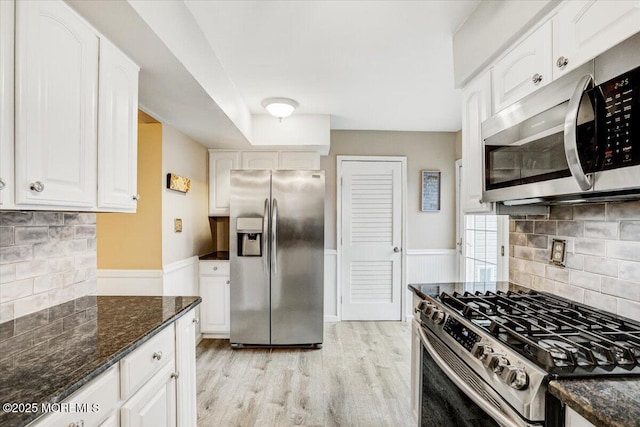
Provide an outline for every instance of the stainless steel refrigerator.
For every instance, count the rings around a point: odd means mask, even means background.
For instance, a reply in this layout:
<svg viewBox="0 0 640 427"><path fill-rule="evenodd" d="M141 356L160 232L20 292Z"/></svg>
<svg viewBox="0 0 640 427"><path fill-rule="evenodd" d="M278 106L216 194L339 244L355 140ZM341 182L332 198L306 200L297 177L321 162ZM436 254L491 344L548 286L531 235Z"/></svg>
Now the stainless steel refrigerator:
<svg viewBox="0 0 640 427"><path fill-rule="evenodd" d="M324 171L282 170L232 170L230 198L230 276L231 321L230 342L233 347L252 346L321 346L323 338L324 262L324 204L325 182Z"/></svg>

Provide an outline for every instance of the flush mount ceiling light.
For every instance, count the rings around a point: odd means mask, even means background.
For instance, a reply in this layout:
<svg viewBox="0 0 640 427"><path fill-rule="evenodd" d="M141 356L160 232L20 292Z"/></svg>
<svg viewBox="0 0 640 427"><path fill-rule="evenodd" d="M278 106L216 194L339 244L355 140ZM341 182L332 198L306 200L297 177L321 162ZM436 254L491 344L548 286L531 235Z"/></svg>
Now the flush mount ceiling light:
<svg viewBox="0 0 640 427"><path fill-rule="evenodd" d="M280 120L287 117L291 115L298 104L295 100L287 98L281 98L278 97L274 98L268 98L262 101L262 106L272 115Z"/></svg>

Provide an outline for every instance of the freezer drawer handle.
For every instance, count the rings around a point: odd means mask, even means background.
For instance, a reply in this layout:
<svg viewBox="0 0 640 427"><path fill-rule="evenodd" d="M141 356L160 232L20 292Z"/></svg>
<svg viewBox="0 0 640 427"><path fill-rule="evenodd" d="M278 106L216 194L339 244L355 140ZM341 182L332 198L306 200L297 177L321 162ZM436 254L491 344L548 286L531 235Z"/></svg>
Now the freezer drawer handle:
<svg viewBox="0 0 640 427"><path fill-rule="evenodd" d="M272 273L277 274L277 221L278 220L277 215L277 199L274 198L272 204L272 210L271 215L272 213L271 228L271 245L272 267Z"/></svg>

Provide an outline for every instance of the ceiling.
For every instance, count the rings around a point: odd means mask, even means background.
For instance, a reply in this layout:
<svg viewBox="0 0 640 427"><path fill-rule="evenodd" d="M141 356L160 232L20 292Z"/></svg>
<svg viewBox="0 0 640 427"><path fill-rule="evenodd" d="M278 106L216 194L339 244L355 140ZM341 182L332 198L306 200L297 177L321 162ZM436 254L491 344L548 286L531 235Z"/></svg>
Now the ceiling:
<svg viewBox="0 0 640 427"><path fill-rule="evenodd" d="M459 90L454 89L452 35L479 4L479 0L438 1L184 1L237 91L253 114L265 114L260 102L266 97L287 97L295 99L300 105L295 114L330 114L332 129L352 129L418 131L458 131L461 126L461 98Z"/></svg>

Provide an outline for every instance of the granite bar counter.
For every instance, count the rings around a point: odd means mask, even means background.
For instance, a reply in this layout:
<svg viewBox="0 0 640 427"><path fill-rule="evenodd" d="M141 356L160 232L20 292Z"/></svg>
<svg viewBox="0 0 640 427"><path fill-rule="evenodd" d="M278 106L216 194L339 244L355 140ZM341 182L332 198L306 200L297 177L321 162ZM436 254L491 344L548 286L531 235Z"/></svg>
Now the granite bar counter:
<svg viewBox="0 0 640 427"><path fill-rule="evenodd" d="M86 296L0 324L0 403L14 402L23 403L34 402L39 404L60 402L101 373L201 302L201 297L123 296ZM8 413L0 410L0 425L4 427L24 426L42 414L35 413Z"/></svg>
<svg viewBox="0 0 640 427"><path fill-rule="evenodd" d="M640 427L640 378L619 378L616 379L553 380L549 384L549 390L551 394L597 427Z"/></svg>

